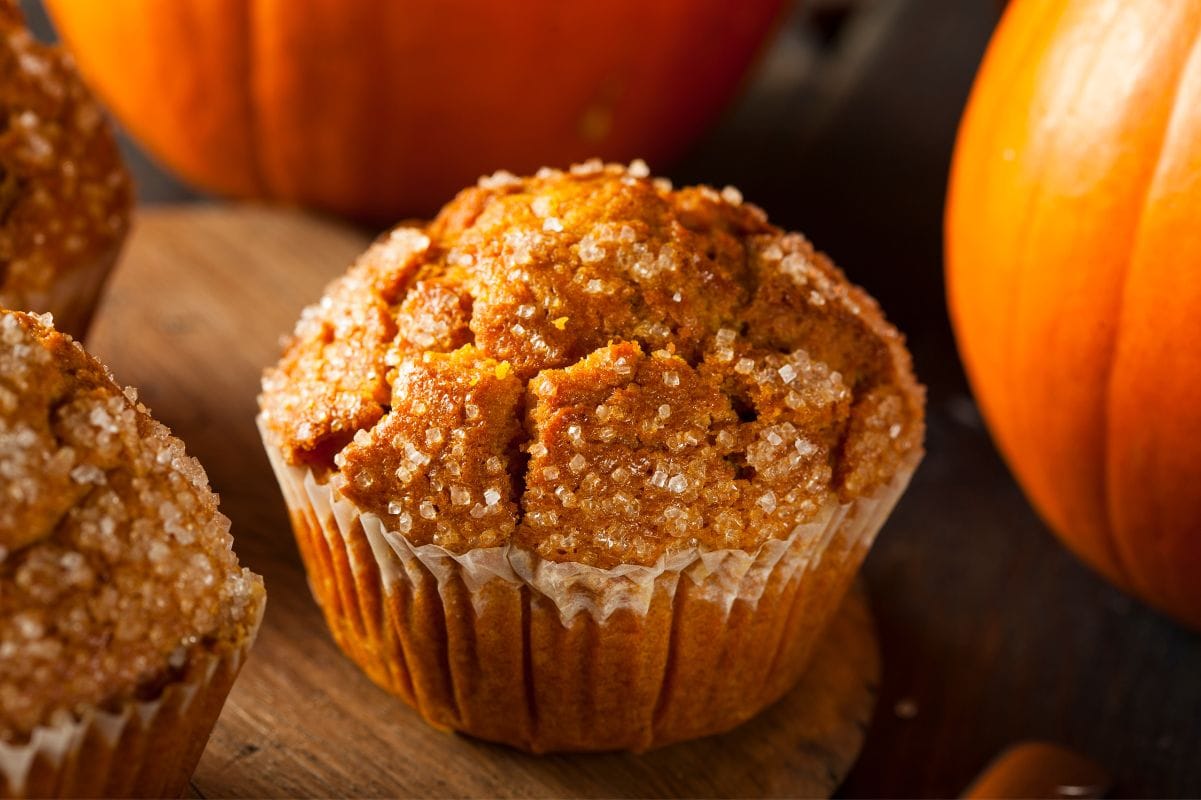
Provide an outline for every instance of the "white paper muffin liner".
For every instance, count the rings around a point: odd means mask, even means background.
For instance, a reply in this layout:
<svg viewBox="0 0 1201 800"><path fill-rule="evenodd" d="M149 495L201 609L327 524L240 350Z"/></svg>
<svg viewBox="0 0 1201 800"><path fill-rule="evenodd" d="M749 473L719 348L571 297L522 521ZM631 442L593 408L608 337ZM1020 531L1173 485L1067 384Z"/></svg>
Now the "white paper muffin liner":
<svg viewBox="0 0 1201 800"><path fill-rule="evenodd" d="M664 556L653 566L623 565L611 569L547 560L511 544L455 554L435 544L417 545L386 527L378 515L362 511L307 469L286 464L260 418L260 432L293 519L313 590L340 645L372 678L412 703L431 723L536 750L642 749L731 727L779 697L799 677L810 650L841 601L865 553L911 477L917 457L875 494L847 504L829 503L810 522L797 526L788 538L768 540L755 551L691 549ZM630 725L598 736L598 713L607 701L586 688L572 690L589 710L579 719L581 730L546 734L547 721L581 709L567 709L562 687L542 688L538 682L588 681L589 675L572 673L555 663L557 646L591 648L594 661L645 672L654 683L642 710L632 709ZM524 682L529 728L515 734L504 727L465 685L511 686L518 695ZM673 655L689 649L690 637L703 637L715 652L725 653L727 672L702 678L713 686L691 686L672 665ZM673 724L671 699L708 691L712 713L682 711ZM485 644L507 625L520 653L505 651L496 663L489 663ZM638 627L638 638L664 642L664 652L628 652L630 625ZM639 702L629 695L621 702L623 714ZM440 598L441 609L430 609L430 589ZM445 649L437 655L420 651L428 646ZM764 645L764 630L776 638ZM771 608L759 610L768 594ZM447 673L432 681L430 671Z"/></svg>
<svg viewBox="0 0 1201 800"><path fill-rule="evenodd" d="M62 712L54 722L34 728L27 741L19 744L0 742L0 797L178 797L183 793L228 694L254 642L266 603L259 601L246 641L221 655L208 653L193 658L182 678L166 685L156 699L145 701L129 700L114 710L90 709L78 715Z"/></svg>
<svg viewBox="0 0 1201 800"><path fill-rule="evenodd" d="M0 291L0 306L39 313L49 312L54 316L56 328L81 341L85 337L109 275L116 263L122 249L122 242L118 242L91 257L87 262L75 265L56 276L46 290L10 295Z"/></svg>

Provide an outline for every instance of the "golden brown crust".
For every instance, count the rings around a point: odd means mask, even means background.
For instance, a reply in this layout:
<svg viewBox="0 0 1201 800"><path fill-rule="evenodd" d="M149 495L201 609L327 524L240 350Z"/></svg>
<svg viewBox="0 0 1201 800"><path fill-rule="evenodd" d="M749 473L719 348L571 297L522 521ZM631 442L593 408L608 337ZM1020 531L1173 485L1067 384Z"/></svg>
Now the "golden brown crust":
<svg viewBox="0 0 1201 800"><path fill-rule="evenodd" d="M221 515L202 468L131 394L123 393L103 366L72 340L33 315L4 311L0 313L0 555L0 741L18 740L58 712L105 706L155 689L188 663L198 649L238 647L248 638L263 591L260 578L240 567L232 550L228 519Z"/></svg>
<svg viewBox="0 0 1201 800"><path fill-rule="evenodd" d="M261 403L266 424L289 462L313 468L320 476L342 471L341 493L420 544L437 541L455 552L513 540L547 558L597 565L647 564L681 546L752 549L770 538L783 538L833 495L846 502L884 485L921 446L923 398L899 334L884 320L876 304L797 234L784 234L733 190L672 189L636 163L630 169L594 162L521 180L501 172L460 193L425 229L399 228L382 239L304 315L279 365L266 373ZM460 483L422 479L419 492L395 481L397 430L415 446L442 410L463 409L469 389L476 405L506 419L491 421L487 449L471 447L434 465L481 477ZM505 511L487 525L458 521L457 505L470 512L490 488L502 494ZM431 381L444 388L443 405L415 412L407 400ZM462 370L435 378L412 363L455 364ZM478 466L502 458L506 485ZM512 371L506 381L472 382L501 368ZM445 528L415 523L425 510L427 521L454 517Z"/></svg>
<svg viewBox="0 0 1201 800"><path fill-rule="evenodd" d="M517 514L507 465L512 445L520 429L520 401L523 388L507 363L494 361L468 346L449 354L433 353L405 357L398 366L391 411L369 432L363 430L335 457L345 484L341 491L364 508L378 508L394 529L419 542L429 542L457 550L498 545L511 538Z"/></svg>
<svg viewBox="0 0 1201 800"><path fill-rule="evenodd" d="M69 56L59 48L38 43L25 28L15 0L0 0L0 307L55 313L71 333L82 334L101 282L127 232L132 199L131 183L101 110L80 79ZM83 300L74 296L74 286L90 296Z"/></svg>

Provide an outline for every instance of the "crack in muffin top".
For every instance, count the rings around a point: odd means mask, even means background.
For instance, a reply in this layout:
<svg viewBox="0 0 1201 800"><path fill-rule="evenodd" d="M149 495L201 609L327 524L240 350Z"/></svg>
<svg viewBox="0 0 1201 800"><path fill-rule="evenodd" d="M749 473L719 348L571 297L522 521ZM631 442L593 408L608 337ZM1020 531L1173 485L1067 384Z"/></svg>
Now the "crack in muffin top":
<svg viewBox="0 0 1201 800"><path fill-rule="evenodd" d="M39 43L26 29L16 0L0 0L0 257L0 307L45 311L52 307L56 279L112 252L124 240L133 198L132 185L103 112L76 72L72 59L63 49Z"/></svg>
<svg viewBox="0 0 1201 800"><path fill-rule="evenodd" d="M200 464L186 455L183 444L152 418L130 390L121 391L105 367L69 337L54 330L51 318L0 310L0 741L21 741L35 726L52 723L56 716L148 697L187 666L191 652L241 645L264 597L261 579L238 564L228 526Z"/></svg>
<svg viewBox="0 0 1201 800"><path fill-rule="evenodd" d="M879 489L922 450L924 398L901 338L870 299L800 235L779 230L733 189L673 188L637 161L626 167L593 161L563 171L544 169L529 179L498 172L459 194L428 226L401 226L384 235L302 315L278 365L265 371L260 405L268 434L289 463L311 469L357 506L416 544L438 544L455 553L511 542L549 559L595 565L652 564L664 554L693 547L752 549L813 519L833 501L848 501Z"/></svg>

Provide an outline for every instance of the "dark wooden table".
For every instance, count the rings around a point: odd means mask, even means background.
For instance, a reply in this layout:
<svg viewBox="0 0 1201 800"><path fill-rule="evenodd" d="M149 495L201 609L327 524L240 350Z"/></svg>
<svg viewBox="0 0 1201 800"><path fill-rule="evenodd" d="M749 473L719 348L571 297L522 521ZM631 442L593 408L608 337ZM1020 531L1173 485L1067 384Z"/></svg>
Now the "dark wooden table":
<svg viewBox="0 0 1201 800"><path fill-rule="evenodd" d="M1103 583L1059 546L1028 505L989 440L963 378L944 309L941 254L942 202L955 125L1001 4L984 0L868 0L851 16L802 12L787 26L740 102L681 164L653 166L680 182L733 183L783 226L802 230L880 300L889 315L908 335L919 373L929 388L928 456L865 567L882 641L885 675L880 702L864 752L841 791L844 796L954 796L995 753L1016 740L1041 737L1068 745L1104 763L1115 774L1114 796L1201 796L1201 636L1187 632ZM131 151L143 201L179 200L190 195Z"/></svg>

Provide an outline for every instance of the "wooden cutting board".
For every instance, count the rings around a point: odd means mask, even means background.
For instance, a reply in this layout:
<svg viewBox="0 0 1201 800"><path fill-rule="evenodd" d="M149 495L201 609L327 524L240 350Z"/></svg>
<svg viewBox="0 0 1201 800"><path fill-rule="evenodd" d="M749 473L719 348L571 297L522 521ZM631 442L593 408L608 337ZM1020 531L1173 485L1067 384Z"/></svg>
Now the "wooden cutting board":
<svg viewBox="0 0 1201 800"><path fill-rule="evenodd" d="M308 589L281 499L254 427L260 371L278 357L280 335L290 331L302 307L318 298L325 283L342 272L369 241L367 234L294 212L247 206L196 206L143 208L87 343L122 382L136 386L156 417L169 425L206 467L234 531L242 561L265 577L269 595L266 617L254 651L230 697L192 782L199 796L403 796L508 797L829 796L857 756L874 706L880 659L865 594L856 588L829 632L806 679L781 702L734 732L639 755L616 754L537 757L428 728L412 710L371 683L334 645Z"/></svg>

